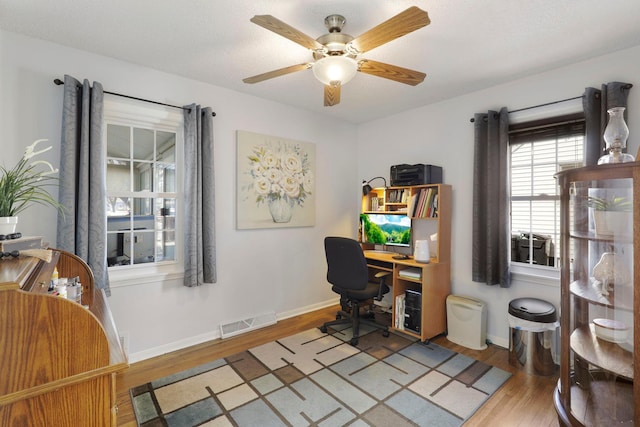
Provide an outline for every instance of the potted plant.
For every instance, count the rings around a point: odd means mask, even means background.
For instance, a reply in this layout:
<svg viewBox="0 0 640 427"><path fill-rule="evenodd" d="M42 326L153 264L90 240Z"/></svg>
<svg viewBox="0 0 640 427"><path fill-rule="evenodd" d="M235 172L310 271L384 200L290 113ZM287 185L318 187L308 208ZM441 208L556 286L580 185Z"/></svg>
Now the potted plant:
<svg viewBox="0 0 640 427"><path fill-rule="evenodd" d="M17 215L32 204L39 204L52 206L58 209L62 209L60 203L48 193L45 187L54 183L58 178L54 175L58 172L49 162L42 160L32 160L33 157L50 150L51 146L35 152L36 145L46 139L36 141L25 149L24 155L14 167L9 169L4 166L0 166L0 235L14 234L17 223Z"/></svg>
<svg viewBox="0 0 640 427"><path fill-rule="evenodd" d="M608 199L594 196L587 196L587 205L593 209L593 215L596 235L607 236L621 235L630 232L631 220L631 214L633 206L632 201L625 197L614 196Z"/></svg>

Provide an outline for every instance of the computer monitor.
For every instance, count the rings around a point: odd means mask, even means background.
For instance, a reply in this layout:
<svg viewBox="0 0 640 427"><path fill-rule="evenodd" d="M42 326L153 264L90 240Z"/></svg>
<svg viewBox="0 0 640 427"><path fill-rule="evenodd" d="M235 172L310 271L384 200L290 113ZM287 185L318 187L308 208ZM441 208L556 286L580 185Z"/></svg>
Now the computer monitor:
<svg viewBox="0 0 640 427"><path fill-rule="evenodd" d="M372 213L361 214L360 218L362 226L362 242L382 245L407 247L411 247L411 219L406 214Z"/></svg>

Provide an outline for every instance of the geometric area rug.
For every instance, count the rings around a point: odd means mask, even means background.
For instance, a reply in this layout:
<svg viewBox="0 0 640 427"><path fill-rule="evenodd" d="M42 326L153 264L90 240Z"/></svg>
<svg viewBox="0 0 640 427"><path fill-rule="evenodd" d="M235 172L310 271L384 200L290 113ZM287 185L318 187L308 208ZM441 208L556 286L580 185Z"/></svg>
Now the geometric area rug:
<svg viewBox="0 0 640 427"><path fill-rule="evenodd" d="M433 343L426 344L393 332L386 338L378 331L368 331L363 324L357 348L348 344L351 329L331 330L326 334L315 328L133 388L130 393L138 425L144 427L167 426L241 426L267 427L272 426L460 426L510 377L510 373L457 353Z"/></svg>

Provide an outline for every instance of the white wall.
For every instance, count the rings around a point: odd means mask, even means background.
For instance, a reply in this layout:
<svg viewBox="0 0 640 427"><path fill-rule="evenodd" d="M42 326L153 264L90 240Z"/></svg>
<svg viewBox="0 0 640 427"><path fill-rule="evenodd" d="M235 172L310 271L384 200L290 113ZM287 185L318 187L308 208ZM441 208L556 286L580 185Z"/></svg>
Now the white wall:
<svg viewBox="0 0 640 427"><path fill-rule="evenodd" d="M503 289L476 283L471 280L472 187L473 159L473 125L470 120L474 113L507 106L511 110L537 105L582 95L585 87L599 87L603 82L624 81L637 85L640 72L640 46L498 86L361 125L358 131L358 169L361 179L381 175L389 177L389 165L404 163L422 163L440 165L444 170L444 182L452 185L453 192L452 255L452 293L473 296L486 302L488 309L488 337L498 344L507 346L509 330L507 320L508 303L516 297L537 297L552 302L558 309L560 294L558 284L519 277L514 280L510 289ZM635 156L640 140L640 87L631 90L628 102L630 135L627 151ZM556 111L575 108L576 102L550 107ZM530 110L519 116L538 115L540 110Z"/></svg>
<svg viewBox="0 0 640 427"><path fill-rule="evenodd" d="M214 120L216 183L216 225L218 280L216 284L186 289L175 277L164 281L129 280L125 286L114 285L109 301L120 333L129 336L130 361L133 361L219 336L219 323L273 311L281 317L338 301L326 282L323 239L327 235L356 236L360 179L353 161L356 155L356 127L351 124L195 81L7 32L0 31L0 131L2 135L0 163L13 166L26 146L38 138L48 138L54 147L48 159L58 165L63 88L53 84L53 79L68 74L81 80L100 81L106 90L177 105L185 105L193 102L212 107L217 114ZM236 151L235 132L239 129L316 143L316 223L314 227L239 231L235 229L235 175ZM24 234L42 236L54 246L56 217L53 209L33 207L21 215L18 230Z"/></svg>
<svg viewBox="0 0 640 427"><path fill-rule="evenodd" d="M100 81L107 90L178 105L195 102L211 106L218 114L214 121L215 130L218 284L186 289L174 277L160 282L127 281L126 286L113 286L110 304L120 333L129 335L131 362L218 336L219 323L274 310L281 318L336 300L325 281L325 267L322 240L325 235L355 235L361 179L389 175L389 166L400 163L428 163L444 166L444 180L453 186L452 293L478 297L488 303L488 337L500 345L508 344L507 305L511 299L524 296L545 298L558 306L559 286L517 279L509 290L471 282L471 218L473 146L473 126L469 121L474 113L504 106L515 109L581 95L586 86L599 87L602 82L623 81L634 83L640 72L640 47L634 48L414 110L357 126L206 84L107 58L6 32L0 30L0 132L2 136L0 163L11 166L20 156L24 147L39 138L49 138L54 147L47 159L58 165L62 89L51 82L65 74ZM308 228L236 231L235 226L235 131L239 129L317 143L317 211L315 227ZM27 235L41 235L55 246L55 211L35 206L20 216L20 230ZM640 139L633 126L640 123L640 87L630 92L629 152L635 155Z"/></svg>

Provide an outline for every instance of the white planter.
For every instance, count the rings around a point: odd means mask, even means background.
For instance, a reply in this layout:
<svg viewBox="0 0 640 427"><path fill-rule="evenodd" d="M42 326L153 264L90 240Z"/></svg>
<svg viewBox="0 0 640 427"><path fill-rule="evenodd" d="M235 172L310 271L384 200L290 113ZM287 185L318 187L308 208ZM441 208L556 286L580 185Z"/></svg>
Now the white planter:
<svg viewBox="0 0 640 427"><path fill-rule="evenodd" d="M0 217L0 235L5 235L14 233L18 222L18 217L16 216L12 216L14 217Z"/></svg>
<svg viewBox="0 0 640 427"><path fill-rule="evenodd" d="M632 212L620 211L604 211L594 210L593 213L595 229L596 235L605 237L631 235L632 231Z"/></svg>

